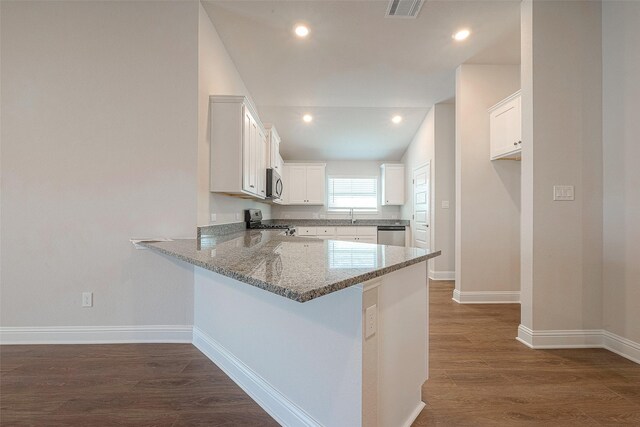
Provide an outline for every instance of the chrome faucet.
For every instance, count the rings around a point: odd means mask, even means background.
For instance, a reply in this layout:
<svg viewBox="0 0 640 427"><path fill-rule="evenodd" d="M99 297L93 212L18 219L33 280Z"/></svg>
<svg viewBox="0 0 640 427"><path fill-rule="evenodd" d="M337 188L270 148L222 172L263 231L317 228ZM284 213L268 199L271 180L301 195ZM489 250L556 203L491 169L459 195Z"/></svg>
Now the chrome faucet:
<svg viewBox="0 0 640 427"><path fill-rule="evenodd" d="M356 220L354 217L354 208L350 208L350 213L351 223L354 224L355 224Z"/></svg>

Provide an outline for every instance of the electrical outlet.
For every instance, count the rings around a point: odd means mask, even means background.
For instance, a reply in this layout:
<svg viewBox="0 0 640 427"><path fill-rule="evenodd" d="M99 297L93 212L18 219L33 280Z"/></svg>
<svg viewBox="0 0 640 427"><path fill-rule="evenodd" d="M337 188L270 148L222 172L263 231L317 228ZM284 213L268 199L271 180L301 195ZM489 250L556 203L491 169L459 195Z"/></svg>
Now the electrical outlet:
<svg viewBox="0 0 640 427"><path fill-rule="evenodd" d="M374 335L377 331L377 305L374 304L366 309L365 314L365 338L368 338Z"/></svg>
<svg viewBox="0 0 640 427"><path fill-rule="evenodd" d="M443 209L449 209L450 205L448 200L443 200L441 203L442 210Z"/></svg>
<svg viewBox="0 0 640 427"><path fill-rule="evenodd" d="M83 292L82 295L82 307L92 307L93 305L93 296L92 292Z"/></svg>
<svg viewBox="0 0 640 427"><path fill-rule="evenodd" d="M392 214L391 217L391 219L397 219L397 215L396 214Z"/></svg>
<svg viewBox="0 0 640 427"><path fill-rule="evenodd" d="M217 220L217 215L214 213L213 212L210 216L211 220L211 222L216 222Z"/></svg>
<svg viewBox="0 0 640 427"><path fill-rule="evenodd" d="M239 221L241 220L241 215L240 213L236 213L235 216L236 220Z"/></svg>
<svg viewBox="0 0 640 427"><path fill-rule="evenodd" d="M558 185L553 187L554 192L553 195L553 201L571 201L575 200L574 195L574 186L568 185Z"/></svg>

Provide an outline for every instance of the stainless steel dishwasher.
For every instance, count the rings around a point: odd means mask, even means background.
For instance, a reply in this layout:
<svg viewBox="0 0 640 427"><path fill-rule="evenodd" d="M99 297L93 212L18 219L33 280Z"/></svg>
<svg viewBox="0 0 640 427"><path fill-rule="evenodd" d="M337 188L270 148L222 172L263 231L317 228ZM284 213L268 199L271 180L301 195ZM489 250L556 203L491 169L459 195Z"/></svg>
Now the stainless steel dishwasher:
<svg viewBox="0 0 640 427"><path fill-rule="evenodd" d="M392 226L377 226L377 243L383 245L405 246L405 239L406 227L404 226L390 225Z"/></svg>

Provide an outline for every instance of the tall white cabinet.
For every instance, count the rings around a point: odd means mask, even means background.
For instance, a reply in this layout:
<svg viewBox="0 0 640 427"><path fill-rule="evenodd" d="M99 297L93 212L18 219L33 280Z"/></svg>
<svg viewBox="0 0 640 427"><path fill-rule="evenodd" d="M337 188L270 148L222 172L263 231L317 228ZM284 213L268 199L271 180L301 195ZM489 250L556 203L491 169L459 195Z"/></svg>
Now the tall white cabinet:
<svg viewBox="0 0 640 427"><path fill-rule="evenodd" d="M495 105L489 109L490 137L490 159L493 160L509 158L519 159L522 147L521 118L521 99L520 90Z"/></svg>
<svg viewBox="0 0 640 427"><path fill-rule="evenodd" d="M266 173L268 149L267 133L259 118L255 109L248 99L242 96L210 96L210 137L211 141L210 160L210 191L262 199L266 198Z"/></svg>
<svg viewBox="0 0 640 427"><path fill-rule="evenodd" d="M291 205L324 205L325 201L325 163L302 163L298 164L290 163L285 163L284 181L286 189L285 203Z"/></svg>
<svg viewBox="0 0 640 427"><path fill-rule="evenodd" d="M405 201L405 170L403 164L381 164L381 205L403 205Z"/></svg>

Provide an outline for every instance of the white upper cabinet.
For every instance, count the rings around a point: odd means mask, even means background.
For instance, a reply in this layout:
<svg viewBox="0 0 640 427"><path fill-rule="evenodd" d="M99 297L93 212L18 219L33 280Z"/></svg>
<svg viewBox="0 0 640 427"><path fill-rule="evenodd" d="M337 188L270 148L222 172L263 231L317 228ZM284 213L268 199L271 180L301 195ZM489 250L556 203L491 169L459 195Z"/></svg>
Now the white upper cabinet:
<svg viewBox="0 0 640 427"><path fill-rule="evenodd" d="M285 164L285 175L286 179L284 183L286 195L286 204L299 205L324 205L325 201L325 164L310 163L308 164Z"/></svg>
<svg viewBox="0 0 640 427"><path fill-rule="evenodd" d="M383 164L381 167L381 205L403 205L405 202L405 172L404 165L400 164Z"/></svg>
<svg viewBox="0 0 640 427"><path fill-rule="evenodd" d="M489 109L490 135L490 159L493 160L504 158L509 158L520 159L522 139L521 128L521 101L520 90Z"/></svg>
<svg viewBox="0 0 640 427"><path fill-rule="evenodd" d="M243 196L250 196L263 199L266 194L267 134L254 108L246 97L240 96L210 96L210 135L211 141L210 160L210 191Z"/></svg>
<svg viewBox="0 0 640 427"><path fill-rule="evenodd" d="M280 162L281 157L280 154L280 147L281 139L275 127L270 124L266 124L265 126L267 133L268 144L267 168L271 168L275 170L278 174L282 176L282 166Z"/></svg>

